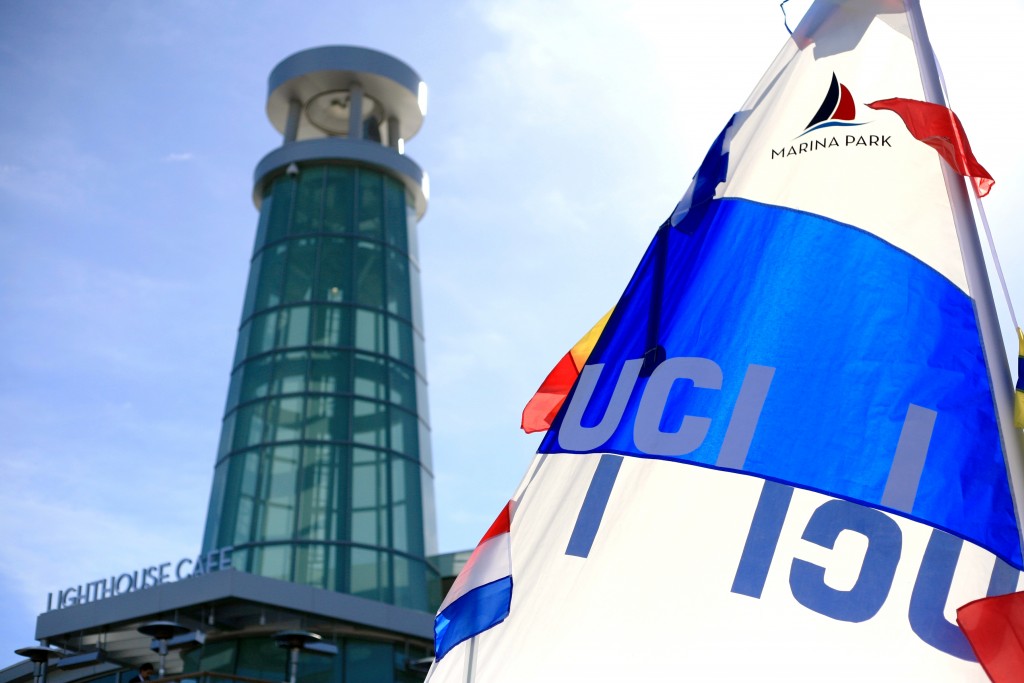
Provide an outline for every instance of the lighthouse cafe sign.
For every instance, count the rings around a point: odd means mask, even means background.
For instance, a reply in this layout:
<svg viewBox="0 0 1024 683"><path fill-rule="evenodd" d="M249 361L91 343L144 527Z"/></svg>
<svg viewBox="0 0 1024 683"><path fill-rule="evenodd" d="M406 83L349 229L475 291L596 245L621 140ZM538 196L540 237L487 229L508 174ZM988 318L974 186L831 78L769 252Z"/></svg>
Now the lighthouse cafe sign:
<svg viewBox="0 0 1024 683"><path fill-rule="evenodd" d="M174 562L165 562L157 565L146 567L71 587L48 594L46 612L76 605L90 603L104 599L149 588L199 575L231 568L232 546L226 546L201 555L194 559L187 557Z"/></svg>

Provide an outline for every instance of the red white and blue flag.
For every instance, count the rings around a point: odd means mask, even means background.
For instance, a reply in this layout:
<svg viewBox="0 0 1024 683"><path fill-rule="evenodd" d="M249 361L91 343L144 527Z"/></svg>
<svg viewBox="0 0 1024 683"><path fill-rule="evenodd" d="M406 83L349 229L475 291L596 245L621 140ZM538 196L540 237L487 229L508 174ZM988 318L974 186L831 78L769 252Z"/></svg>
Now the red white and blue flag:
<svg viewBox="0 0 1024 683"><path fill-rule="evenodd" d="M455 646L502 622L509 614L512 595L510 529L513 504L511 500L502 510L491 526L483 536L446 596L435 618L435 659L440 660Z"/></svg>

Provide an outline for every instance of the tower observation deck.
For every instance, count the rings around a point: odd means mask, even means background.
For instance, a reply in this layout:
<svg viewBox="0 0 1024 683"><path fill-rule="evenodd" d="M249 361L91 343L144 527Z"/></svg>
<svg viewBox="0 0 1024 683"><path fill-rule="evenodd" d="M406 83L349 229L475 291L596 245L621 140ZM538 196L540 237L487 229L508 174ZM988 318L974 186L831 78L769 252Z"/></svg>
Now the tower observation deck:
<svg viewBox="0 0 1024 683"><path fill-rule="evenodd" d="M426 108L426 86L411 68L391 56L365 48L332 46L301 51L278 64L269 77L267 115L284 140L256 166L253 196L259 219L227 400L204 539L204 552L233 545L233 566L245 572L345 593L416 610L432 611L436 605L437 572L426 559L436 553L435 524L416 228L427 207L428 183L423 171L404 153L405 142L421 128Z"/></svg>

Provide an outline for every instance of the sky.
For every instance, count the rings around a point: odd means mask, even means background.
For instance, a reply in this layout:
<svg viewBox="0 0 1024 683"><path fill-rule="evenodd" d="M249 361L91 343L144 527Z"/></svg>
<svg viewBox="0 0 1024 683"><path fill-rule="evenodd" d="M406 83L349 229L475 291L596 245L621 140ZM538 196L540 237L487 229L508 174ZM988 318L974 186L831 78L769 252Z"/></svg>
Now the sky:
<svg viewBox="0 0 1024 683"><path fill-rule="evenodd" d="M149 2L0 0L0 606L0 667L18 661L12 650L34 643L34 617L46 608L47 592L198 553L257 217L251 198L253 167L282 141L265 117L266 78L277 63L298 50L329 44L361 45L389 53L411 65L429 85L429 116L405 150L430 176L431 203L419 227L440 551L470 549L514 490L540 441L518 430L521 409L556 361L617 299L658 225L668 216L719 130L746 98L788 37L777 0L654 1L650 0L380 0L376 2ZM1016 129L1024 58L1019 51L1024 0L921 0L952 102L980 159L997 181L984 206L1007 272L1011 300L1024 310L1024 276L1013 261L1024 253L1024 239L1015 219L1024 212L1024 139ZM792 27L808 2L787 3Z"/></svg>

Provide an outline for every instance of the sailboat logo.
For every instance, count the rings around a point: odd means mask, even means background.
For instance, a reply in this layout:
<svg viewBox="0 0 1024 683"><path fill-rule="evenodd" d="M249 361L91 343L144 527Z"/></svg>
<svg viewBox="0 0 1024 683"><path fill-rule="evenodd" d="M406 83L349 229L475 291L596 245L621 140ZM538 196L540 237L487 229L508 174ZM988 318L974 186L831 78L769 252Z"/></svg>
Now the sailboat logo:
<svg viewBox="0 0 1024 683"><path fill-rule="evenodd" d="M827 93L819 108L805 128L805 130L799 137L822 128L837 126L855 126L864 124L854 122L856 107L849 89L838 81L837 76L833 72L831 83Z"/></svg>

